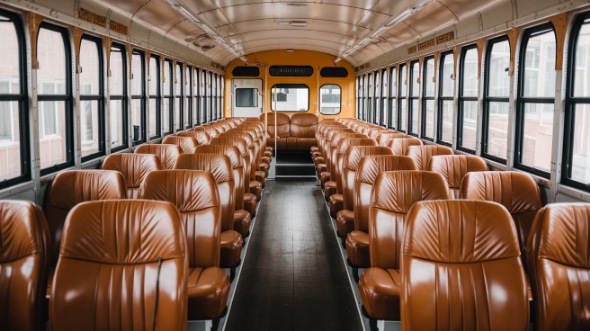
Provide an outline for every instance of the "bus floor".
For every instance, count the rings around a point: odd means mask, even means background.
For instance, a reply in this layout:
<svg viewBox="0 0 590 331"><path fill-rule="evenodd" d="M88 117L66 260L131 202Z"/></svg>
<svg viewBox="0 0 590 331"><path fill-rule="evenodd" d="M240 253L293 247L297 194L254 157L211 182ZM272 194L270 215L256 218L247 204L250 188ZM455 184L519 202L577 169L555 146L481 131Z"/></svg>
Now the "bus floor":
<svg viewBox="0 0 590 331"><path fill-rule="evenodd" d="M264 197L258 210L256 225L244 260L240 278L229 314L225 330L233 331L242 330L362 330L361 323L347 276L320 187L313 181L267 181Z"/></svg>

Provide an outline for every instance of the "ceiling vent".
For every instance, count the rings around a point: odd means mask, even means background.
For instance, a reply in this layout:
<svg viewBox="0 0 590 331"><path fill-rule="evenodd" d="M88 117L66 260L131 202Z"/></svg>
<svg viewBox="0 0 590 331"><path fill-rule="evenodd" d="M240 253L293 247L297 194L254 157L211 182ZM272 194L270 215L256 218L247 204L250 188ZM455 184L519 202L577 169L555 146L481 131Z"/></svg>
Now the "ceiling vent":
<svg viewBox="0 0 590 331"><path fill-rule="evenodd" d="M215 45L213 44L209 44L201 46L202 51L205 52L215 47Z"/></svg>
<svg viewBox="0 0 590 331"><path fill-rule="evenodd" d="M308 26L307 25L307 21L301 20L293 20L289 21L280 21L279 24L280 25L294 27L300 28Z"/></svg>

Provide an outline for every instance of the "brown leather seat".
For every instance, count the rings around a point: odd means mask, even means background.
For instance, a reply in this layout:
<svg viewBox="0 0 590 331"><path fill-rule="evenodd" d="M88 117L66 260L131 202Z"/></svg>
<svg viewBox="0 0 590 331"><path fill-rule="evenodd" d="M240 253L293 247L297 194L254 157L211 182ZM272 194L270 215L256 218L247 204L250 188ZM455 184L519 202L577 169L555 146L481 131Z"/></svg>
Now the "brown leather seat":
<svg viewBox="0 0 590 331"><path fill-rule="evenodd" d="M180 146L171 144L142 144L137 147L134 152L142 154L152 154L158 156L163 169L174 169L178 155L182 154L182 150Z"/></svg>
<svg viewBox="0 0 590 331"><path fill-rule="evenodd" d="M414 205L407 219L402 255L402 330L517 330L526 331L529 327L529 311L525 276L521 262L516 231L509 214L501 205L492 202L482 201L449 200L421 202Z"/></svg>
<svg viewBox="0 0 590 331"><path fill-rule="evenodd" d="M240 233L234 230L235 196L235 186L232 166L229 159L226 155L214 154L204 154L198 153L180 155L177 161L176 169L183 169L200 170L210 172L216 181L220 199L222 218L222 228L220 238L220 250L221 248L220 263L221 267L228 268L234 268L239 265L243 244L243 239Z"/></svg>
<svg viewBox="0 0 590 331"><path fill-rule="evenodd" d="M391 148L395 156L396 155L407 155L410 146L423 146L422 140L415 138L394 138L386 142L386 146Z"/></svg>
<svg viewBox="0 0 590 331"><path fill-rule="evenodd" d="M526 246L529 233L537 211L542 207L539 188L532 177L525 173L510 171L485 171L483 172L474 172L466 174L463 180L460 194L461 198L466 199L484 200L493 201L502 204L510 213L516 225L518 237L523 263L526 268Z"/></svg>
<svg viewBox="0 0 590 331"><path fill-rule="evenodd" d="M400 267L402 241L406 217L412 205L418 201L448 199L448 190L445 180L438 174L425 171L390 171L379 174L375 181L369 213L369 232L370 268L366 269L360 277L359 290L363 305L369 317L374 319L395 320L400 320L400 304L401 278Z"/></svg>
<svg viewBox="0 0 590 331"><path fill-rule="evenodd" d="M344 239L351 232L355 229L354 207L355 187L355 182L358 166L362 158L367 155L392 155L391 148L380 146L350 146L343 155L341 171L342 185L343 209L337 212L336 217L336 222L338 235ZM331 196L330 201L334 201Z"/></svg>
<svg viewBox="0 0 590 331"><path fill-rule="evenodd" d="M140 187L145 177L150 172L156 170L161 170L162 168L159 158L157 156L149 154L123 153L119 153L117 154L111 154L106 157L101 167L104 170L113 170L121 172L125 180L127 191L126 195L128 199L139 199Z"/></svg>
<svg viewBox="0 0 590 331"><path fill-rule="evenodd" d="M453 150L447 146L435 145L428 145L424 146L412 146L408 147L407 155L414 159L419 170L427 170L428 163L433 156L440 155L453 155Z"/></svg>
<svg viewBox="0 0 590 331"><path fill-rule="evenodd" d="M187 245L182 224L175 207L167 202L136 200L107 200L82 203L74 208L68 217L64 231L59 263L56 270L50 309L50 324L52 330L185 330L187 318Z"/></svg>
<svg viewBox="0 0 590 331"><path fill-rule="evenodd" d="M328 168L330 173L330 180L324 183L324 195L326 200L328 201L331 195L337 193L342 193L338 191L338 182L337 177L340 172L338 168L338 158L340 155L339 150L339 146L342 145L345 139L362 138L369 138L363 134L355 133L345 132L341 132L334 135L329 145L330 150L327 159Z"/></svg>
<svg viewBox="0 0 590 331"><path fill-rule="evenodd" d="M244 209L244 168L241 154L238 148L230 145L202 145L197 147L197 153L225 155L229 158L232 167L234 182L234 199L235 203L234 220L234 229L241 234L243 238L249 235L251 222L251 216L249 212Z"/></svg>
<svg viewBox="0 0 590 331"><path fill-rule="evenodd" d="M162 170L151 172L146 179L142 190L144 199L168 201L174 203L178 209L185 229L188 247L188 264L189 268L188 283L188 319L193 320L213 319L218 317L223 313L228 299L230 284L229 277L225 271L219 267L220 259L220 238L222 225L221 214L221 205L217 188L213 175L209 172L193 170Z"/></svg>
<svg viewBox="0 0 590 331"><path fill-rule="evenodd" d="M296 113L290 116L290 136L287 140L287 148L290 150L307 150L316 144L315 132L317 128L318 118L314 113Z"/></svg>
<svg viewBox="0 0 590 331"><path fill-rule="evenodd" d="M47 223L41 209L31 202L10 200L0 201L0 260L0 306L2 310L0 317L0 329L8 331L24 330L28 331L45 330L45 314L46 310L45 301L46 286L49 269L49 231Z"/></svg>
<svg viewBox="0 0 590 331"><path fill-rule="evenodd" d="M470 172L487 171L487 166L484 160L480 157L472 155L440 155L436 156L433 156L428 163L427 170L441 174L446 180L450 190L451 199L458 199L460 190L461 182L466 174Z"/></svg>
<svg viewBox="0 0 590 331"><path fill-rule="evenodd" d="M108 170L72 170L58 173L49 187L46 193L44 204L44 213L49 226L50 234L51 238L52 266L56 265L64 225L67 215L74 206L82 202L110 199L122 199L126 198L126 189L123 176L120 172Z"/></svg>
<svg viewBox="0 0 590 331"><path fill-rule="evenodd" d="M383 146L390 147L391 141L392 139L401 138L410 138L405 134L400 132L390 131L381 131L376 139L379 145L379 146Z"/></svg>
<svg viewBox="0 0 590 331"><path fill-rule="evenodd" d="M590 247L590 204L576 203L563 204L552 204L542 208L537 214L528 241L527 251L528 257L527 263L534 297L534 329L539 331L560 330L590 330L590 284L588 276L590 272L590 265L588 257L588 247Z"/></svg>
<svg viewBox="0 0 590 331"><path fill-rule="evenodd" d="M171 144L180 146L182 150L182 153L191 154L195 152L196 146L198 146L198 142L197 142L196 138L191 137L187 136L167 136L163 139L162 144Z"/></svg>
<svg viewBox="0 0 590 331"><path fill-rule="evenodd" d="M267 113L267 135L266 142L267 146L275 148L275 139L276 141L276 150L287 150L287 139L290 135L290 121L289 116L283 113L276 113ZM275 137L275 123L276 125L277 137ZM262 114L260 118L264 121L264 114Z"/></svg>
<svg viewBox="0 0 590 331"><path fill-rule="evenodd" d="M185 136L195 138L197 141L198 145L204 145L209 143L210 139L210 137L209 137L204 129L200 127L197 127L192 130L183 131L176 134L179 136Z"/></svg>
<svg viewBox="0 0 590 331"><path fill-rule="evenodd" d="M362 158L358 167L355 182L355 187L353 200L354 210L354 220L355 230L349 233L346 239L346 251L349 262L352 266L365 268L370 266L368 225L369 223L369 213L371 202L371 196L374 184L376 179L379 174L386 171L409 170L417 170L414 160L407 156L379 155L367 155Z"/></svg>

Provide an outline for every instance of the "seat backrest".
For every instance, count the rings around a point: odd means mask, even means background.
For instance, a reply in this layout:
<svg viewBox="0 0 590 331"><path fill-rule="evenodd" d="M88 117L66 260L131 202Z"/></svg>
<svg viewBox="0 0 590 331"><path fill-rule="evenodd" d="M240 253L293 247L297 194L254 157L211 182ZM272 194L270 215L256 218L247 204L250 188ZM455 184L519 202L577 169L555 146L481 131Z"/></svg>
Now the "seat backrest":
<svg viewBox="0 0 590 331"><path fill-rule="evenodd" d="M535 216L537 212L542 206L539 188L532 177L525 173L510 171L485 171L483 172L473 172L466 174L462 182L460 194L461 198L466 199L484 200L493 201L502 204L510 213L516 225L522 258L526 268L526 248L527 240Z"/></svg>
<svg viewBox="0 0 590 331"><path fill-rule="evenodd" d="M400 269L401 246L405 220L412 205L418 201L448 199L448 189L446 183L440 174L418 170L416 171L393 171L383 172L377 175L371 196L371 201L369 213L369 245L371 266L386 269Z"/></svg>
<svg viewBox="0 0 590 331"><path fill-rule="evenodd" d="M137 200L108 200L82 203L74 208L68 217L64 231L63 241L53 283L50 304L50 322L52 330L185 330L187 318L187 290L188 266L186 252L187 245L182 225L176 208L168 202Z"/></svg>
<svg viewBox="0 0 590 331"><path fill-rule="evenodd" d="M438 155L453 155L453 150L447 146L435 145L427 145L423 146L412 146L408 147L407 155L414 159L419 170L426 170L429 162L432 157Z"/></svg>
<svg viewBox="0 0 590 331"><path fill-rule="evenodd" d="M487 166L483 158L473 155L439 155L437 156L433 156L428 163L427 170L439 173L446 179L450 190L451 198L458 199L461 182L465 175L470 172L483 171L488 171Z"/></svg>
<svg viewBox="0 0 590 331"><path fill-rule="evenodd" d="M337 149L334 165L335 165L335 175L337 187L337 193L343 194L344 190L344 179L343 175L344 163L344 156L348 151L350 147L359 146L377 146L377 142L373 139L369 138L346 138L342 139Z"/></svg>
<svg viewBox="0 0 590 331"><path fill-rule="evenodd" d="M128 199L135 199L139 198L139 192L141 184L149 172L156 170L161 170L162 168L159 158L157 156L150 154L126 153L109 154L102 163L101 169L106 170L113 170L121 172L124 178L126 187L127 188L126 195Z"/></svg>
<svg viewBox="0 0 590 331"><path fill-rule="evenodd" d="M383 146L390 147L389 145L391 140L394 139L398 138L402 138L409 137L405 134L400 132L389 131L384 130L384 131L379 132L377 139L379 146Z"/></svg>
<svg viewBox="0 0 590 331"><path fill-rule="evenodd" d="M386 171L409 170L417 170L413 159L407 156L381 155L366 155L361 159L356 173L354 195L353 199L355 220L355 229L365 232L368 232L369 213L371 201L371 196L374 184L376 179L379 174Z"/></svg>
<svg viewBox="0 0 590 331"><path fill-rule="evenodd" d="M167 136L163 139L162 144L171 144L180 146L182 150L182 153L192 154L195 150L198 145L197 139L192 137L186 136Z"/></svg>
<svg viewBox="0 0 590 331"><path fill-rule="evenodd" d="M244 186L244 168L240 151L237 147L229 145L202 145L197 147L196 153L201 154L213 154L224 155L228 157L232 168L234 183L234 192L235 210L239 210L244 209L244 195L245 191Z"/></svg>
<svg viewBox="0 0 590 331"><path fill-rule="evenodd" d="M349 210L354 210L355 184L356 175L360 162L365 155L392 155L390 148L381 146L371 146L361 145L359 146L350 146L343 155L342 168L342 180L343 208ZM372 138L371 140L376 143Z"/></svg>
<svg viewBox="0 0 590 331"><path fill-rule="evenodd" d="M301 138L314 138L316 129L317 129L318 119L316 115L312 113L296 113L291 116L290 121L290 132L292 137Z"/></svg>
<svg viewBox="0 0 590 331"><path fill-rule="evenodd" d="M193 268L198 267L204 268L211 267L218 267L220 258L221 208L217 186L212 174L206 171L190 170L162 170L151 172L147 177L142 188L142 199L168 201L174 204L179 212L185 229L188 246L188 255L189 267Z"/></svg>
<svg viewBox="0 0 590 331"><path fill-rule="evenodd" d="M3 200L0 204L0 277L0 305L3 311L0 315L0 329L9 331L14 330L25 330L29 331L45 329L45 293L47 277L49 270L49 231L47 223L41 209L33 203L25 201Z"/></svg>
<svg viewBox="0 0 590 331"><path fill-rule="evenodd" d="M590 257L588 248L590 247L590 204L586 203L548 204L537 213L527 245L528 267L533 294L534 322L535 330L543 331L556 330L588 330L590 326L590 317L587 313L590 309L590 294L587 290L588 286L588 280L587 276L590 272Z"/></svg>
<svg viewBox="0 0 590 331"><path fill-rule="evenodd" d="M212 145L226 145L233 146L237 147L241 154L241 158L243 163L243 176L241 177L243 181L243 188L245 191L245 193L249 192L249 187L252 164L251 159L253 151L247 147L245 140L241 138L228 134L221 137L212 139L210 143Z"/></svg>
<svg viewBox="0 0 590 331"><path fill-rule="evenodd" d="M219 154L201 153L194 154L185 154L178 157L176 169L198 170L210 172L213 176L216 182L220 199L222 219L222 231L233 230L234 215L235 207L235 189L232 165L228 156Z"/></svg>
<svg viewBox="0 0 590 331"><path fill-rule="evenodd" d="M329 142L328 147L329 145L329 152L330 153L326 154L328 158L327 162L331 177L331 180L335 181L336 175L337 177L336 170L338 155L338 148L344 139L363 138L368 138L367 136L359 133L343 132L339 133L335 134Z"/></svg>
<svg viewBox="0 0 590 331"><path fill-rule="evenodd" d="M123 176L120 172L109 170L71 170L58 173L47 190L44 202L44 212L50 231L50 238L52 266L56 265L64 225L67 215L74 206L82 202L110 199L122 199L126 198L126 189Z"/></svg>
<svg viewBox="0 0 590 331"><path fill-rule="evenodd" d="M520 253L515 229L509 214L503 206L492 202L482 201L448 200L420 202L414 205L407 218L403 244L401 309L403 330L517 330L526 331L529 327L529 307L525 274L519 257Z"/></svg>
<svg viewBox="0 0 590 331"><path fill-rule="evenodd" d="M207 144L209 143L210 139L206 132L203 128L199 127L197 127L191 130L188 130L177 133L178 136L185 136L195 138L197 141L198 145L202 145Z"/></svg>
<svg viewBox="0 0 590 331"><path fill-rule="evenodd" d="M176 161L179 155L182 154L182 150L180 146L172 144L142 144L137 147L134 152L140 154L152 154L158 156L163 169L173 169L176 163Z"/></svg>
<svg viewBox="0 0 590 331"><path fill-rule="evenodd" d="M395 156L396 155L407 155L408 149L411 146L422 146L423 144L421 139L417 138L395 138L388 140L385 145L391 148Z"/></svg>
<svg viewBox="0 0 590 331"><path fill-rule="evenodd" d="M275 123L278 137L282 138L286 138L290 136L290 119L288 115L283 113L267 113L267 132L270 138L275 138ZM260 117L261 121L264 121L264 113ZM275 121L275 115L276 117L276 124Z"/></svg>

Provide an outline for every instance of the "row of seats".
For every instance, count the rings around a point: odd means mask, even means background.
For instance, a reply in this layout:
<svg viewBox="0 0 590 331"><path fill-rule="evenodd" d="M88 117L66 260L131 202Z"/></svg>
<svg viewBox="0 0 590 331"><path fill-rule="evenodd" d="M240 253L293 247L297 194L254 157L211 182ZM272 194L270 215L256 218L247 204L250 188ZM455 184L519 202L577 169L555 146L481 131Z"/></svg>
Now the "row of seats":
<svg viewBox="0 0 590 331"><path fill-rule="evenodd" d="M284 113L273 113L266 114L267 128L267 146L272 147L276 146L277 150L304 151L317 144L316 135L315 137L318 124L318 118L315 114L309 113L295 113L290 116ZM265 122L265 114L261 114L259 118L261 122Z"/></svg>
<svg viewBox="0 0 590 331"><path fill-rule="evenodd" d="M560 317L559 324L554 324L560 304L547 309L545 292L536 283L540 276L530 257L535 235L533 221L541 206L539 189L531 176L522 173L488 171L484 161L476 156L454 155L451 149L440 146L423 146L420 140L355 120L342 120L320 124L318 131L318 146L311 150L331 211L335 215L339 235L344 238L349 262L353 267L370 267L360 276L359 289L366 313L374 319L402 320L404 329L434 329L459 326L458 321L463 321L463 329L489 328L498 329L523 329L528 327L529 299L536 309L534 323L541 329L578 329L590 320L579 316L588 306L580 302L579 297L586 298L584 282L580 281L580 275L568 276L554 284L546 275L542 277L545 288L567 283L578 285L571 297L560 297L561 302L571 299L577 303L571 311L579 317ZM519 312L517 320L505 319L486 326L488 316L501 314ZM516 305L505 305L506 295L499 300L488 300L485 295L497 295L498 290L513 295ZM506 215L508 210L508 225L496 235L493 221ZM506 287L498 289L480 284L483 279L496 281ZM412 222L426 221L432 223L416 232L411 227ZM413 219L414 208L428 206ZM489 206L474 200L488 200L496 203ZM424 309L436 314L424 319ZM479 228L487 222L491 224L491 230ZM473 309L466 311L457 308L465 305ZM471 200L453 202L449 198ZM426 200L445 200L441 202L420 202ZM588 223L588 213L580 221ZM465 263L474 263L474 268L466 267ZM553 295L561 292L553 287ZM405 258L416 254L418 259ZM523 276L505 277L510 274ZM338 199L344 199L338 207ZM529 276L533 287L529 288Z"/></svg>
<svg viewBox="0 0 590 331"><path fill-rule="evenodd" d="M57 175L47 190L43 212L33 204L25 202L2 202L0 209L2 228L8 234L0 247L7 256L3 284L18 284L24 292L16 290L4 291L6 302L13 303L10 316L0 317L1 330L36 330L43 328L48 304L52 329L113 329L152 328L151 322L158 323L157 329L186 329L186 320L213 319L222 315L228 298L230 279L223 269L239 266L243 240L250 233L250 223L260 199L272 152L264 146L263 126L260 122L229 119L165 138L162 144L147 144L137 147L135 153L112 154L102 164L103 170L83 170L65 171ZM27 266L21 275L13 271L17 259ZM33 258L15 257L11 253L19 255L31 254ZM155 200L166 202L154 204Z"/></svg>

